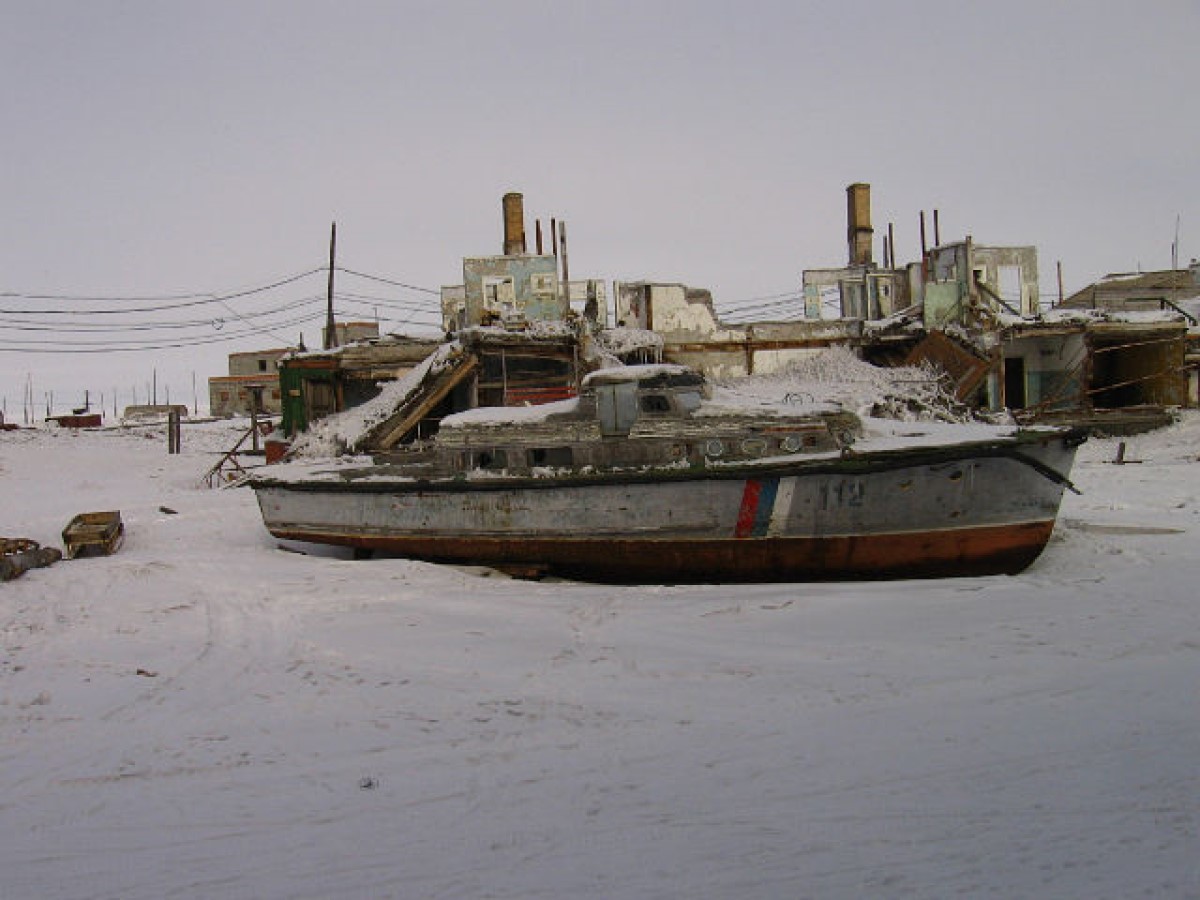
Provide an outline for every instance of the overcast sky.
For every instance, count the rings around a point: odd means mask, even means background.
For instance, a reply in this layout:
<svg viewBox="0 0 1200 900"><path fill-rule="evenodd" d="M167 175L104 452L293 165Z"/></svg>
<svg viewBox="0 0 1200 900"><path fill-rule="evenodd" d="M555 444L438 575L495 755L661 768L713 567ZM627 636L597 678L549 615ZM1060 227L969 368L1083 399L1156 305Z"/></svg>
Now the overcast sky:
<svg viewBox="0 0 1200 900"><path fill-rule="evenodd" d="M877 238L893 222L900 261L919 256L918 213L939 209L942 239L1037 246L1044 294L1056 294L1055 263L1061 260L1068 293L1108 272L1169 267L1178 219L1181 264L1200 254L1200 112L1200 4L1193 2L804 3L800 2L421 2L0 0L0 392L13 422L30 378L39 404L53 390L57 408L116 389L122 406L156 377L160 399L191 403L194 372L203 404L207 377L225 373L228 352L320 339L312 301L326 289L320 272L262 294L228 296L325 266L331 221L338 224L338 264L426 290L461 281L461 257L501 252L501 195L524 192L531 248L534 218L567 220L572 277L679 281L712 289L721 309L798 289L803 268L840 266L846 259L845 186L871 182ZM431 320L434 295L339 274L338 290L351 295L339 318L384 320L384 329ZM139 351L30 353L36 348L102 349L186 342L194 346ZM129 309L145 314L62 315L54 309ZM179 327L115 333L114 323ZM17 329L13 310L44 310ZM272 320L270 333L245 333ZM151 307L206 301L159 312Z"/></svg>

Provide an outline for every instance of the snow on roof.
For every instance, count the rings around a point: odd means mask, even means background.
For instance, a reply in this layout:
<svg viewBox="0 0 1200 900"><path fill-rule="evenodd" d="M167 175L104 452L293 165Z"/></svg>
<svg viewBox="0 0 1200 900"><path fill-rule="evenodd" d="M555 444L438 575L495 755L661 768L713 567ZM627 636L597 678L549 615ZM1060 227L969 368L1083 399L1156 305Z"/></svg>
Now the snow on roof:
<svg viewBox="0 0 1200 900"><path fill-rule="evenodd" d="M352 447L373 428L385 420L412 397L429 375L435 374L451 364L463 347L455 341L440 346L421 363L398 380L385 383L379 395L364 404L326 417L310 424L308 430L297 437L293 445L293 455L309 457L340 455L347 447Z"/></svg>
<svg viewBox="0 0 1200 900"><path fill-rule="evenodd" d="M545 422L549 416L574 413L578 407L578 397L531 406L513 407L480 407L447 416L441 420L441 428L454 428L480 426L495 426L521 424L539 424Z"/></svg>
<svg viewBox="0 0 1200 900"><path fill-rule="evenodd" d="M1036 320L1024 320L1026 324L1035 324L1039 321L1049 324L1095 324L1099 323L1128 324L1177 324L1181 318L1179 313L1171 309L1159 310L1112 310L1081 308L1058 307L1045 312Z"/></svg>
<svg viewBox="0 0 1200 900"><path fill-rule="evenodd" d="M1093 309L1061 307L1057 307L1041 313L1041 321L1048 324L1085 324L1100 319L1100 312Z"/></svg>
<svg viewBox="0 0 1200 900"><path fill-rule="evenodd" d="M467 327L458 332L458 337L463 343L470 344L473 340L496 343L530 341L558 341L576 337L576 326L570 322L559 320L535 320L523 324L519 329L508 328L496 325L480 325Z"/></svg>
<svg viewBox="0 0 1200 900"><path fill-rule="evenodd" d="M587 387L599 384L611 384L636 381L657 377L678 376L695 372L691 369L685 366L673 364L649 364L645 365L621 366L601 369L588 374L583 380L583 386Z"/></svg>
<svg viewBox="0 0 1200 900"><path fill-rule="evenodd" d="M1174 324L1180 322L1181 318L1180 314L1173 310L1141 310L1107 311L1104 321L1116 323L1139 324Z"/></svg>
<svg viewBox="0 0 1200 900"><path fill-rule="evenodd" d="M664 337L659 333L649 330L622 326L601 330L595 337L596 342L606 351L613 354L624 354L642 350L660 350L664 344Z"/></svg>
<svg viewBox="0 0 1200 900"><path fill-rule="evenodd" d="M757 404L765 408L775 403L792 415L804 412L804 404L815 413L835 404L863 416L885 406L905 421L936 419L966 422L969 418L941 388L938 371L927 365L883 368L861 360L847 347L832 347L816 355L792 362L784 373L723 380L713 388L714 406Z"/></svg>

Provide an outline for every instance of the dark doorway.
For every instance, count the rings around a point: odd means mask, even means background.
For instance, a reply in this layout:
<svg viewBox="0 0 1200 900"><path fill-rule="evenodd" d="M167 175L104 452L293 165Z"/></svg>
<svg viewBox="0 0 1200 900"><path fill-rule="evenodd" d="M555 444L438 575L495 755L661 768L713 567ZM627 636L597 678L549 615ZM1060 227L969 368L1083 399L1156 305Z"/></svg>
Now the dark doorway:
<svg viewBox="0 0 1200 900"><path fill-rule="evenodd" d="M1004 382L1005 404L1008 409L1023 409L1027 406L1025 360L1021 357L1005 358L1004 369Z"/></svg>

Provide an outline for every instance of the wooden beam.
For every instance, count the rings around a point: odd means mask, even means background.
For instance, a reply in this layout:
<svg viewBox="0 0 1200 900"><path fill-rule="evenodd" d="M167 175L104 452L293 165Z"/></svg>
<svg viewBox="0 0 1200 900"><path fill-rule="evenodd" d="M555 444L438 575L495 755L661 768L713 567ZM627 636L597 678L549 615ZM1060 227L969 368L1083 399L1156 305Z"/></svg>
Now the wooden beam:
<svg viewBox="0 0 1200 900"><path fill-rule="evenodd" d="M456 387L476 371L479 365L478 357L468 353L449 372L443 371L423 394L418 394L416 406L410 404L375 429L364 442L365 448L375 450L386 450L395 446L440 402Z"/></svg>

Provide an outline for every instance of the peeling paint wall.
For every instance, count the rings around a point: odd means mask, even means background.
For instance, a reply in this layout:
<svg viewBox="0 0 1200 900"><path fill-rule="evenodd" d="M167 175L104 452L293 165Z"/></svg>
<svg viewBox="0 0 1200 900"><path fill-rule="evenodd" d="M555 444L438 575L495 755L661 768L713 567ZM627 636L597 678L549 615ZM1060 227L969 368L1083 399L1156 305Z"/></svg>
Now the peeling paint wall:
<svg viewBox="0 0 1200 900"><path fill-rule="evenodd" d="M575 313L585 319L596 322L602 327L608 327L608 303L605 281L598 279L588 279L584 280L573 280L565 286L568 306Z"/></svg>
<svg viewBox="0 0 1200 900"><path fill-rule="evenodd" d="M1027 335L1004 341L1005 392L1004 405L1012 409L1039 407L1047 411L1076 408L1081 402L1084 369L1087 350L1082 327L1077 333L1050 332L1044 335ZM997 396L991 402L992 408L999 408L1001 401Z"/></svg>
<svg viewBox="0 0 1200 900"><path fill-rule="evenodd" d="M280 381L276 372L269 376L255 376L251 375L215 377L209 379L209 415L220 417L229 417L237 415L250 415L253 403L252 388L258 390L261 398L259 412L270 414L280 414L282 407Z"/></svg>
<svg viewBox="0 0 1200 900"><path fill-rule="evenodd" d="M845 319L751 324L731 326L721 323L715 312L710 291L679 285L635 282L615 284L614 295L618 323L633 328L650 329L664 338L664 359L693 367L711 377L720 378L781 372L792 362L806 358L832 345L849 343L862 336L858 322Z"/></svg>
<svg viewBox="0 0 1200 900"><path fill-rule="evenodd" d="M464 327L485 324L495 321L507 322L556 321L565 319L569 308L565 298L560 296L556 257L549 255L518 255L468 258L463 259Z"/></svg>
<svg viewBox="0 0 1200 900"><path fill-rule="evenodd" d="M444 331L451 333L459 331L466 327L466 290L464 285L454 285L450 286L442 286L440 291L443 326Z"/></svg>
<svg viewBox="0 0 1200 900"><path fill-rule="evenodd" d="M928 330L943 329L949 325L961 322L963 318L964 287L956 281L930 282L924 285L924 325Z"/></svg>
<svg viewBox="0 0 1200 900"><path fill-rule="evenodd" d="M929 281L925 283L923 291L926 328L939 328L954 323L970 326L979 324L978 315L983 309L995 314L1038 315L1040 308L1036 247L991 247L976 245L969 236L966 241L933 248L929 255Z"/></svg>
<svg viewBox="0 0 1200 900"><path fill-rule="evenodd" d="M831 313L839 317L872 320L882 319L909 305L909 276L906 270L881 269L873 266L854 266L840 269L805 269L802 275L806 319L829 318ZM837 305L831 304L831 295L835 290L837 294Z"/></svg>
<svg viewBox="0 0 1200 900"><path fill-rule="evenodd" d="M982 280L1001 296L1004 301L1023 315L1034 316L1040 311L1037 252L1035 247L990 247L970 244L972 271L982 273Z"/></svg>

